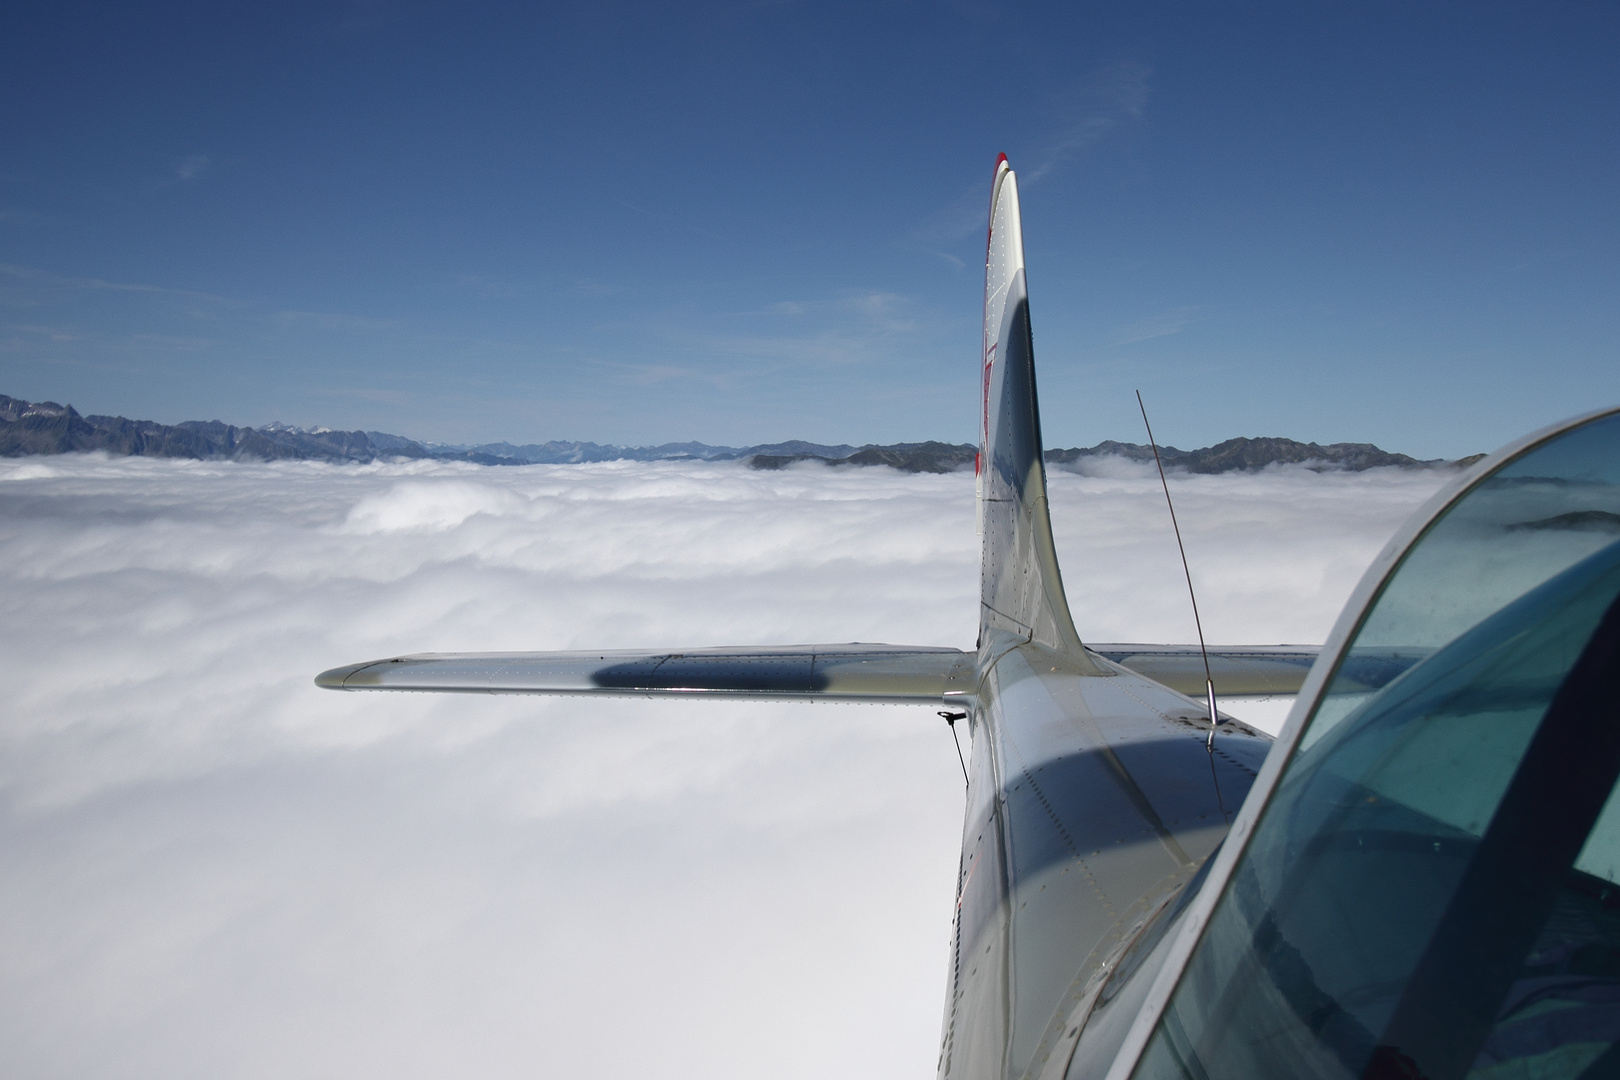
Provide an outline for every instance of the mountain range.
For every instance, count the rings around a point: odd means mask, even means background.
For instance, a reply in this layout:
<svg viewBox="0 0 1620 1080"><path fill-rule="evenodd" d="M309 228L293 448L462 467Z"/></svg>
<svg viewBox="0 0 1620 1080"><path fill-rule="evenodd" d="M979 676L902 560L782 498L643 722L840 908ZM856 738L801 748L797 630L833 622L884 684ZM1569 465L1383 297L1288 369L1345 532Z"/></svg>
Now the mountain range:
<svg viewBox="0 0 1620 1080"><path fill-rule="evenodd" d="M466 461L486 465L560 464L622 460L744 460L755 469L779 469L798 462L819 461L828 465L886 465L908 472L944 473L975 466L976 446L928 442L862 446L817 444L798 440L734 448L687 441L640 448L568 440L519 445L506 442L466 445L432 443L376 431L306 429L273 422L261 427L241 427L217 421L189 421L173 425L116 416L82 415L71 407L48 402L33 403L0 394L0 457L95 451L116 455L222 460L311 460L338 463L359 463L400 458ZM1316 468L1354 471L1383 466L1422 468L1469 464L1478 458L1420 460L1363 443L1315 444L1280 438L1239 438L1188 452L1164 445L1158 449L1166 467L1197 473L1249 471L1278 463L1301 463ZM1045 461L1057 467L1084 472L1093 459L1113 457L1140 462L1152 461L1152 447L1106 440L1094 447L1046 450Z"/></svg>

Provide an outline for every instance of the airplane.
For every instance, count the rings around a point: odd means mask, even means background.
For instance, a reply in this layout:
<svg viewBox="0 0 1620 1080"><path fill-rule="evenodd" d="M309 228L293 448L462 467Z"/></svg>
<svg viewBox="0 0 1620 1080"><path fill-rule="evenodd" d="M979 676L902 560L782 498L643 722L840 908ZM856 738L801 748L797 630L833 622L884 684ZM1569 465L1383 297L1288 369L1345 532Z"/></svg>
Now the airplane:
<svg viewBox="0 0 1620 1080"><path fill-rule="evenodd" d="M1620 705L1620 408L1602 409L1521 438L1462 472L1407 522L1370 566L1321 648L1085 644L1070 611L1052 543L1016 176L1003 154L994 167L987 242L981 427L976 492L982 547L980 620L975 650L855 644L620 652L417 654L333 668L315 679L326 689L833 700L930 704L971 732L950 972L937 1070L940 1080L1211 1080L1298 1077L1428 1080L1620 1077ZM1216 695L1298 694L1275 740L1220 712Z"/></svg>

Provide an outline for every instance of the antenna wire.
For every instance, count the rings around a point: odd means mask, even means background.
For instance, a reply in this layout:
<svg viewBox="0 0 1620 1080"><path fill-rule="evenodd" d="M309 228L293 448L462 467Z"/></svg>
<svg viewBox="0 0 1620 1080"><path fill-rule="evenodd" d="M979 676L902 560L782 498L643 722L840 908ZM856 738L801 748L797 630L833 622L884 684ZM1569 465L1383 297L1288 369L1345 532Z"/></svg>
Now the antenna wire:
<svg viewBox="0 0 1620 1080"><path fill-rule="evenodd" d="M1188 562L1159 452L1151 428L1140 391L1136 390L1136 395L1167 502L1189 591L1206 679L1206 695L1211 727L1206 747L1212 752L1214 734L1219 722L1213 682Z"/></svg>

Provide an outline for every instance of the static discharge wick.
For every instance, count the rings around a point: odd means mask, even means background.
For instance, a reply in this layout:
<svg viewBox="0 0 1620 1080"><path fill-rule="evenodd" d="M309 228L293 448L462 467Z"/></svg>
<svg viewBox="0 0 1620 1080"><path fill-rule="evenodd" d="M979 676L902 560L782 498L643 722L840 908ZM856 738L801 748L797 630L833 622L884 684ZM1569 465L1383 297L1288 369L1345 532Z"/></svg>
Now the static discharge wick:
<svg viewBox="0 0 1620 1080"><path fill-rule="evenodd" d="M1212 752L1214 735L1219 722L1216 701L1206 648L1188 563L1162 463L1139 390L1136 394L1167 502L1188 586L1206 679L1206 697L1211 727L1205 747Z"/></svg>

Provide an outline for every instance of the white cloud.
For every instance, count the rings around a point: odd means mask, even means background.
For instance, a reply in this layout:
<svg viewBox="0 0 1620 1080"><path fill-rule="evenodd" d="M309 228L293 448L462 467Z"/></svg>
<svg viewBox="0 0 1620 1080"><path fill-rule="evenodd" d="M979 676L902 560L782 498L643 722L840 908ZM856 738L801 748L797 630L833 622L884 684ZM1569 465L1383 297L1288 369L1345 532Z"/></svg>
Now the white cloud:
<svg viewBox="0 0 1620 1080"><path fill-rule="evenodd" d="M779 377L782 372L797 367L819 368L871 363L876 356L892 359L897 352L913 351L934 332L911 299L897 294L872 290L850 292L822 304L791 302L766 309L772 314L817 314L814 325L790 330L778 329L784 324L777 319L758 329L700 331L672 330L667 335L672 344L700 352L711 360L717 357L746 362L746 368L734 368L733 378Z"/></svg>
<svg viewBox="0 0 1620 1080"><path fill-rule="evenodd" d="M1116 346L1125 345L1179 333L1190 323L1206 318L1203 307L1193 306L1160 313L1117 329L1107 343Z"/></svg>
<svg viewBox="0 0 1620 1080"><path fill-rule="evenodd" d="M934 713L920 708L333 694L313 688L314 673L339 663L409 651L867 640L966 646L973 640L977 583L971 478L806 466L762 474L734 464L675 463L506 468L430 463L357 467L210 464L77 456L0 462L0 606L10 633L0 663L7 708L0 723L0 1074L71 1076L757 1076L893 1076L931 1075L941 1015L962 796L954 749ZM1172 479L1212 641L1318 641L1367 560L1440 475L1386 471L1347 475L1276 470L1258 475ZM1126 469L1111 476L1051 476L1059 551L1079 624L1093 640L1189 640L1192 628L1156 476Z"/></svg>
<svg viewBox="0 0 1620 1080"><path fill-rule="evenodd" d="M176 180L182 182L192 180L210 169L213 164L213 158L209 154L194 153L186 157L177 163L174 168L174 176Z"/></svg>
<svg viewBox="0 0 1620 1080"><path fill-rule="evenodd" d="M1087 149L1115 128L1138 119L1147 105L1152 69L1133 61L1119 61L1094 70L1076 84L1058 109L1063 118L1058 129L1031 155L1034 164L1020 175L1025 182L1039 182L1076 154Z"/></svg>
<svg viewBox="0 0 1620 1080"><path fill-rule="evenodd" d="M396 321L330 312L286 310L274 314L274 320L281 325L292 327L305 327L321 330L352 331L370 331L391 329L398 325Z"/></svg>

